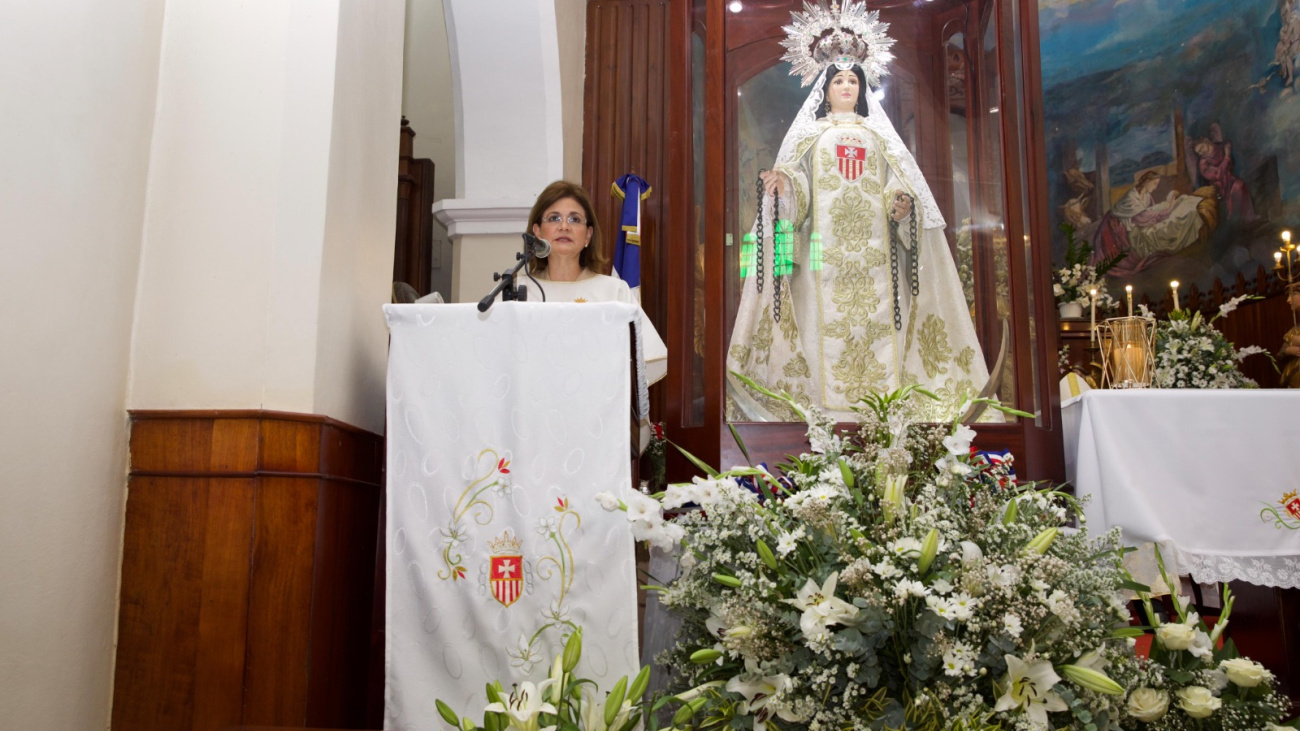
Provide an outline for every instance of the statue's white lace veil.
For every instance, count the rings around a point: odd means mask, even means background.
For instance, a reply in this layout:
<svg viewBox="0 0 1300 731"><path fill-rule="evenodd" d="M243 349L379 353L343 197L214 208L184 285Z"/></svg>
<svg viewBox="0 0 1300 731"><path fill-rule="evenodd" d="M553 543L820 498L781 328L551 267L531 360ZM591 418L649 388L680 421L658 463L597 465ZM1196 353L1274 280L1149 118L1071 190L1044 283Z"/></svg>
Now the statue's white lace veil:
<svg viewBox="0 0 1300 731"><path fill-rule="evenodd" d="M944 228L945 221L917 163L888 118L869 84L865 94L870 112L865 119L865 126L876 134L895 173L914 194L921 225L925 229ZM824 99L823 87L828 69L838 67L833 64L822 70L813 84L811 91L793 120L779 148L773 168L777 170L794 168L798 162L795 158L798 142L820 132L816 114Z"/></svg>

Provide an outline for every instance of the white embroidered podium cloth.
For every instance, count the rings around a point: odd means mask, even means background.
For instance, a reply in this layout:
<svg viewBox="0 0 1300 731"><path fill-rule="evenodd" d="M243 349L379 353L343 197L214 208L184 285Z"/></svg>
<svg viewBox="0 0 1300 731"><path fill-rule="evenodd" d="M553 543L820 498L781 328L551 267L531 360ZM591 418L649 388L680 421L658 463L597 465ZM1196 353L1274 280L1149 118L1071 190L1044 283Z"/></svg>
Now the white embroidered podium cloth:
<svg viewBox="0 0 1300 731"><path fill-rule="evenodd" d="M480 314L473 305L387 305L384 309L391 333L387 395L387 575L385 728L445 731L433 701L438 698L481 724L485 682L541 681L549 671L549 662L574 627L583 626L583 656L577 672L609 689L618 677L638 671L635 562L632 536L624 514L604 511L593 497L602 490L618 495L630 489L631 324L639 308L625 303L548 304L507 302Z"/></svg>
<svg viewBox="0 0 1300 731"><path fill-rule="evenodd" d="M1259 585L1286 588L1300 588L1300 421L1300 391L1145 389L1141 390L1091 390L1062 411L1068 427L1071 416L1066 410L1079 409L1077 431L1066 428L1066 451L1076 450L1077 495L1092 497L1084 512L1092 532L1121 526L1127 546L1153 541L1178 570L1203 583L1239 580Z"/></svg>

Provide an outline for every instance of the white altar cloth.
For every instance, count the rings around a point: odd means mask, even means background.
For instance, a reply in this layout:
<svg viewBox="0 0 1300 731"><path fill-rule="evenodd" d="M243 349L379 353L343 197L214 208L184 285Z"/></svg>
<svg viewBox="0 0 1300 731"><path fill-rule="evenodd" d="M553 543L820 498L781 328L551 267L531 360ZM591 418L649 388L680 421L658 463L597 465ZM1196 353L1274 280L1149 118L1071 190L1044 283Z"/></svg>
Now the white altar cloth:
<svg viewBox="0 0 1300 731"><path fill-rule="evenodd" d="M630 491L631 322L639 315L637 306L619 303L549 304L506 302L480 314L473 305L389 305L384 308L391 334L387 391L387 575L385 729L444 731L446 725L434 708L435 697L481 723L485 682L541 682L572 626L584 627L583 656L576 673L609 689L619 676L638 671L634 543L624 514L604 511L593 497L604 490L617 495Z"/></svg>
<svg viewBox="0 0 1300 731"><path fill-rule="evenodd" d="M1201 583L1240 580L1259 585L1287 588L1300 588L1300 516L1288 512L1288 496L1300 490L1300 392L1273 390L1142 390L1091 390L1063 408L1068 463L1073 450L1077 496L1091 498L1084 510L1090 531L1099 532L1119 525L1123 530L1126 545L1155 542L1178 569Z"/></svg>

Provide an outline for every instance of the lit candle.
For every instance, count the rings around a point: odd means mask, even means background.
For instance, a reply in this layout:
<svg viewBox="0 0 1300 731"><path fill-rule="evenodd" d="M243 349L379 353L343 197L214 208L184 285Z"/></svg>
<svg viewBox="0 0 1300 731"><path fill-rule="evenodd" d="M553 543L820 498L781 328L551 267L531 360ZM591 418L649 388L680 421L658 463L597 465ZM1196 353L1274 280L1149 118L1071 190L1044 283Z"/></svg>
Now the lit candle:
<svg viewBox="0 0 1300 731"><path fill-rule="evenodd" d="M1091 306L1090 304L1090 325L1091 341L1094 345L1096 341L1096 330L1095 313L1097 293L1097 289L1093 288L1090 291Z"/></svg>
<svg viewBox="0 0 1300 731"><path fill-rule="evenodd" d="M1127 317L1133 317L1133 308L1132 295L1133 289L1132 285L1126 285L1125 289L1127 298Z"/></svg>
<svg viewBox="0 0 1300 731"><path fill-rule="evenodd" d="M1273 256L1275 260L1275 266L1280 268L1281 264L1282 252L1278 251L1274 252Z"/></svg>
<svg viewBox="0 0 1300 731"><path fill-rule="evenodd" d="M1172 280L1170 284L1173 294L1174 311L1180 309L1179 297L1178 293L1179 283L1177 280Z"/></svg>
<svg viewBox="0 0 1300 731"><path fill-rule="evenodd" d="M1291 240L1291 233L1288 229L1281 232L1281 236L1285 244L1289 244Z"/></svg>

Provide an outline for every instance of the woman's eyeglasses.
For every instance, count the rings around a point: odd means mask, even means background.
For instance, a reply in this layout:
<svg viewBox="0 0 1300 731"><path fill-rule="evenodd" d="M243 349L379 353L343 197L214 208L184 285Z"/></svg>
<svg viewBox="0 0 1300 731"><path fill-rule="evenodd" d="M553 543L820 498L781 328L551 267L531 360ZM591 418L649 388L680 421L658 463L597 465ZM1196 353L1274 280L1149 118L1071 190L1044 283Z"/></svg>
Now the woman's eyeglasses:
<svg viewBox="0 0 1300 731"><path fill-rule="evenodd" d="M543 217L542 221L547 224L556 225L566 221L570 226L578 227L586 225L586 220L581 216L577 214L570 214L567 218L558 213L552 213Z"/></svg>

